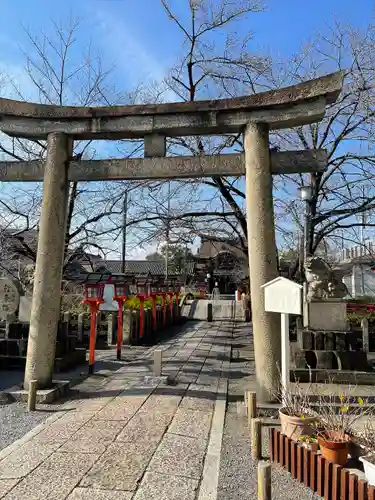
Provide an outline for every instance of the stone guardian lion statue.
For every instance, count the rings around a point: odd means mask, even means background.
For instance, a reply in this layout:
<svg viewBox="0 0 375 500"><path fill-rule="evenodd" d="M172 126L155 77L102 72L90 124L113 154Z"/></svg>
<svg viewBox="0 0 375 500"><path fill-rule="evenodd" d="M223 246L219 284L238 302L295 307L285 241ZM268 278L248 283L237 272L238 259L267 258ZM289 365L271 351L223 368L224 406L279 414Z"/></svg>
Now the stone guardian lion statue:
<svg viewBox="0 0 375 500"><path fill-rule="evenodd" d="M346 286L342 281L343 273L341 270L335 270L330 268L330 267L322 258L314 256L307 258L305 265L305 274L308 285L308 290L307 299L310 300L314 299L343 298L348 294L348 290Z"/></svg>

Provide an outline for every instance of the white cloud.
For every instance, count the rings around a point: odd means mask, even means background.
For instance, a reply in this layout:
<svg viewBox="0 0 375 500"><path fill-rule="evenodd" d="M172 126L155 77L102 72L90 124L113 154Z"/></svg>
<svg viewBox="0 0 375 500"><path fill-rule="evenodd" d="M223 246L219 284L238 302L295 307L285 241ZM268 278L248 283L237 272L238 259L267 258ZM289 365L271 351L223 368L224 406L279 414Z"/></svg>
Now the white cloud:
<svg viewBox="0 0 375 500"><path fill-rule="evenodd" d="M161 63L163 59L153 54L147 47L137 36L129 25L122 19L117 19L110 11L97 10L96 15L99 21L100 27L104 34L102 38L105 49L115 60L118 71L122 74L129 85L135 86L140 83L149 84L156 81L161 83L169 71L169 67ZM176 94L171 90L166 90L163 95L165 100L170 101L176 101Z"/></svg>

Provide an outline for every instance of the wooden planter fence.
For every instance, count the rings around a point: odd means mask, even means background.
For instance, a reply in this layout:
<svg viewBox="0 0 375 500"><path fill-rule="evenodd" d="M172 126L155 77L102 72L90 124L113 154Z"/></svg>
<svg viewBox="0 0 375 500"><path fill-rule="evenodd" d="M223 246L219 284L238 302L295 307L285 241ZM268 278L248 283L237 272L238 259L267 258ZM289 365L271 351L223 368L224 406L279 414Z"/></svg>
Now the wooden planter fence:
<svg viewBox="0 0 375 500"><path fill-rule="evenodd" d="M275 428L271 428L269 436L269 453L271 461L279 464L283 467L296 479L311 489L326 500L375 500L375 487L369 486L367 482L358 478L359 477L338 465L331 463L319 454L308 449L304 446L288 438Z"/></svg>

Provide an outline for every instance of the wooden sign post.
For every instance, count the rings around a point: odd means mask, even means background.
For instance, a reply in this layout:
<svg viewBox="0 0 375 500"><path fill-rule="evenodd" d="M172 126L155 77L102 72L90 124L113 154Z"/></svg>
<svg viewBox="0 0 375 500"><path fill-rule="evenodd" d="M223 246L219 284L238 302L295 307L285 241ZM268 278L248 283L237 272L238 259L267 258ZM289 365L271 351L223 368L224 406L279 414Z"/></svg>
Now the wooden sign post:
<svg viewBox="0 0 375 500"><path fill-rule="evenodd" d="M265 311L273 312L277 312L281 314L281 359L282 363L281 370L281 380L283 392L283 401L284 399L284 394L289 384L290 378L289 369L290 371L290 354L289 331L289 314L302 315L302 285L294 282L283 277L278 277L273 280L263 285L265 302Z"/></svg>

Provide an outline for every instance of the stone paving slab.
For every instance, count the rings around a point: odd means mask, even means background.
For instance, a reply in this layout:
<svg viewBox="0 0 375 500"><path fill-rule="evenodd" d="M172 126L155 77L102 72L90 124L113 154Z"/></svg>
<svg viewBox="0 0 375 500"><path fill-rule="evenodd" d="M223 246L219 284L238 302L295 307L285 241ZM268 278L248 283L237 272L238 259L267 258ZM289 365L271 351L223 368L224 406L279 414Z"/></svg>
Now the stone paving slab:
<svg viewBox="0 0 375 500"><path fill-rule="evenodd" d="M207 440L210 431L212 416L212 412L208 411L201 411L182 408L178 409L170 426L169 427L168 432L175 434L196 438L203 441Z"/></svg>
<svg viewBox="0 0 375 500"><path fill-rule="evenodd" d="M146 467L157 447L158 442L147 442L143 441L138 443L126 443L118 442L111 444L83 479L80 486L107 489L133 491L136 489Z"/></svg>
<svg viewBox="0 0 375 500"><path fill-rule="evenodd" d="M202 473L206 447L206 442L194 438L167 433L164 437L160 445L152 459L148 469L149 471L164 474L170 474L173 470L173 474L177 476L183 476L191 478L200 479Z"/></svg>
<svg viewBox="0 0 375 500"><path fill-rule="evenodd" d="M62 444L72 437L75 432L76 432L84 425L85 421L80 420L77 414L78 422L70 421L61 421L61 418L55 423L47 427L42 431L31 441L38 442L40 446L43 444L56 443L61 445ZM91 413L88 415L84 415L87 417L87 421L94 417L96 413Z"/></svg>
<svg viewBox="0 0 375 500"><path fill-rule="evenodd" d="M161 474L147 472L140 487L135 495L134 500L194 500L196 497L196 492L198 488L199 482L198 480Z"/></svg>
<svg viewBox="0 0 375 500"><path fill-rule="evenodd" d="M132 493L123 491L117 491L100 489L88 488L81 488L79 487L74 489L72 493L68 496L67 500L131 500L132 496Z"/></svg>
<svg viewBox="0 0 375 500"><path fill-rule="evenodd" d="M78 483L82 477L90 468L99 457L96 455L72 453L63 453L55 452L46 460L13 488L4 498L6 500L19 500L23 499L32 500L65 500L68 495L71 491Z"/></svg>
<svg viewBox="0 0 375 500"><path fill-rule="evenodd" d="M92 453L99 454L104 453L108 445L112 442L125 426L125 422L119 421L111 421L97 420L95 421L91 421L86 425L75 433L72 438L61 447L59 451L64 452Z"/></svg>
<svg viewBox="0 0 375 500"><path fill-rule="evenodd" d="M38 445L32 440L19 449L14 451L5 459L0 462L0 479L12 479L23 478L39 465L57 449L61 445L58 443L45 443Z"/></svg>
<svg viewBox="0 0 375 500"><path fill-rule="evenodd" d="M1 479L0 482L0 499L4 497L19 481L19 479Z"/></svg>
<svg viewBox="0 0 375 500"><path fill-rule="evenodd" d="M119 396L102 409L95 415L94 419L107 420L118 420L124 422L129 421L146 400L149 394L142 394L144 395L124 396Z"/></svg>

